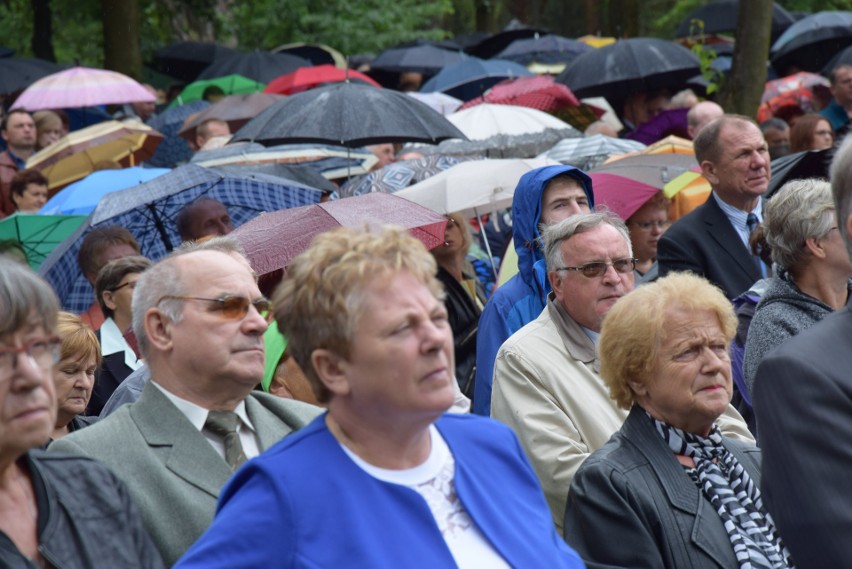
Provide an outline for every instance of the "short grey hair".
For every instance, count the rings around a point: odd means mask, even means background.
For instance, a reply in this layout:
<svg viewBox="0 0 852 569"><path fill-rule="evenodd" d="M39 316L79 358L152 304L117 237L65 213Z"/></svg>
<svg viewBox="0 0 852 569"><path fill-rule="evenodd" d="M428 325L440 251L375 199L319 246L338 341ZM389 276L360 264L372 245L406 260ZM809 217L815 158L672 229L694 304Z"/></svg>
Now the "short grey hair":
<svg viewBox="0 0 852 569"><path fill-rule="evenodd" d="M175 261L179 254L165 259L155 264L143 273L137 282L132 299L132 325L141 351L144 357L149 357L149 342L144 328L145 314L152 308L158 308L168 318L173 322L179 322L182 316L183 301L175 300L166 300L158 302L163 296L186 296L186 289L179 266Z"/></svg>
<svg viewBox="0 0 852 569"><path fill-rule="evenodd" d="M28 267L4 255L0 255L0 316L0 337L12 335L29 325L34 315L49 334L55 331L59 304L55 294L51 287Z"/></svg>
<svg viewBox="0 0 852 569"><path fill-rule="evenodd" d="M719 139L723 129L727 126L736 129L745 129L750 124L759 130L759 127L755 121L749 117L742 115L730 114L726 114L709 123L700 130L693 141L693 146L696 159L699 164L706 160L716 164L722 155L722 149L719 143Z"/></svg>
<svg viewBox="0 0 852 569"><path fill-rule="evenodd" d="M623 221L616 215L607 211L574 215L544 229L542 238L544 247L548 273L565 264L560 247L561 243L571 237L591 230L601 225L607 224L613 226L626 242L631 258L633 254L628 229Z"/></svg>
<svg viewBox="0 0 852 569"><path fill-rule="evenodd" d="M772 261L782 269L795 273L801 268L806 256L804 246L807 239L813 237L820 238L829 233L835 222L834 212L835 208L831 193L831 186L827 181L812 178L788 181L764 206L764 220L765 238L771 249Z"/></svg>
<svg viewBox="0 0 852 569"><path fill-rule="evenodd" d="M217 236L200 242L196 241L185 241L172 252L172 256L198 251L216 251L228 254L238 254L246 258L246 251L237 239L229 234L222 236Z"/></svg>
<svg viewBox="0 0 852 569"><path fill-rule="evenodd" d="M848 253L852 258L852 237L848 233L846 227L846 221L852 213L852 137L846 136L843 141L832 162L830 176L838 227L844 240Z"/></svg>

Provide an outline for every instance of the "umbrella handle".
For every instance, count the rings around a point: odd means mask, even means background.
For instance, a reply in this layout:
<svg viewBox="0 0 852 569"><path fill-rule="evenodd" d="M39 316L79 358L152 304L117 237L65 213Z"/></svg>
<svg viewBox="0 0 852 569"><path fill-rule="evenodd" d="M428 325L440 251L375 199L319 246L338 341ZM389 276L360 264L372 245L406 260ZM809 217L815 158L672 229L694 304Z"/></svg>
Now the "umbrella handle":
<svg viewBox="0 0 852 569"><path fill-rule="evenodd" d="M497 270L487 237L486 237L484 232L484 228L481 217L477 209L474 207L474 212L480 227L483 232L483 241L485 245L486 250L488 254L490 263L495 279L499 279Z"/></svg>

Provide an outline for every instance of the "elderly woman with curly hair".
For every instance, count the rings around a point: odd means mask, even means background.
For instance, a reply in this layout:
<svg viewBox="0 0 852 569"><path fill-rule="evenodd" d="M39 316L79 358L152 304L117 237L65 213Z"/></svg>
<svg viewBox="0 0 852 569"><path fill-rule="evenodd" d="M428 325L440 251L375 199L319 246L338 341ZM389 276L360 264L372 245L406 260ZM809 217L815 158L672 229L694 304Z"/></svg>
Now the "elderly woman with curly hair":
<svg viewBox="0 0 852 569"><path fill-rule="evenodd" d="M539 484L514 434L504 425L473 415L445 414L455 398L453 342L434 259L414 237L399 229L357 230L342 228L322 234L291 264L273 299L276 320L288 339L288 348L307 376L320 403L326 404L328 411L242 468L222 491L216 518L207 533L190 549L177 567L294 568L298 567L361 568L582 567L581 561L557 534Z"/></svg>
<svg viewBox="0 0 852 569"><path fill-rule="evenodd" d="M723 436L713 423L727 408L732 394L731 363L727 352L738 323L732 307L721 291L703 279L690 274L674 273L621 298L604 319L599 345L601 362L600 371L616 404L631 411L621 429L580 467L571 485L565 517L565 539L579 552L590 568L636 567L649 568L791 568L791 559L762 503L760 489L760 457L758 448Z"/></svg>

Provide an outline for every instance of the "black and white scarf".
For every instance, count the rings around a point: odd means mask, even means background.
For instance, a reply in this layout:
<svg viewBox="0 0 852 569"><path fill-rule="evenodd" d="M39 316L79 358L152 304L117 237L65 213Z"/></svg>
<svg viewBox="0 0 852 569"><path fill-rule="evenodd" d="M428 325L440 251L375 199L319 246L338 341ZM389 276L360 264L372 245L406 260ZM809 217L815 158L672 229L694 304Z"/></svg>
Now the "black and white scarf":
<svg viewBox="0 0 852 569"><path fill-rule="evenodd" d="M791 568L793 564L789 553L776 532L774 523L769 513L764 510L760 491L737 459L722 445L722 436L715 424L707 437L683 431L648 415L660 435L674 453L689 457L695 462L695 468L685 467L687 473L718 513L729 536L740 569Z"/></svg>

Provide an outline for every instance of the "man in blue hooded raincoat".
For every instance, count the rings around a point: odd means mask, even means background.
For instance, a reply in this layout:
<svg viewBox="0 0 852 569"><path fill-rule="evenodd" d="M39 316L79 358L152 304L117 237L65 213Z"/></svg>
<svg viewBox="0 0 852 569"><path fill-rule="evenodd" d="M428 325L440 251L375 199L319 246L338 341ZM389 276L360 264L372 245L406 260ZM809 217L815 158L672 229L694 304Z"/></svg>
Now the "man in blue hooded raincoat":
<svg viewBox="0 0 852 569"><path fill-rule="evenodd" d="M537 317L545 307L547 295L550 291L543 254L539 241L541 227L555 223L573 215L590 212L595 207L591 179L581 170L571 166L555 165L534 169L522 176L515 190L512 211L513 239L518 258L518 273L498 289L485 306L480 318L477 336L477 355L473 405L473 412L486 416L490 415L491 394L495 359L500 347L512 334Z"/></svg>

